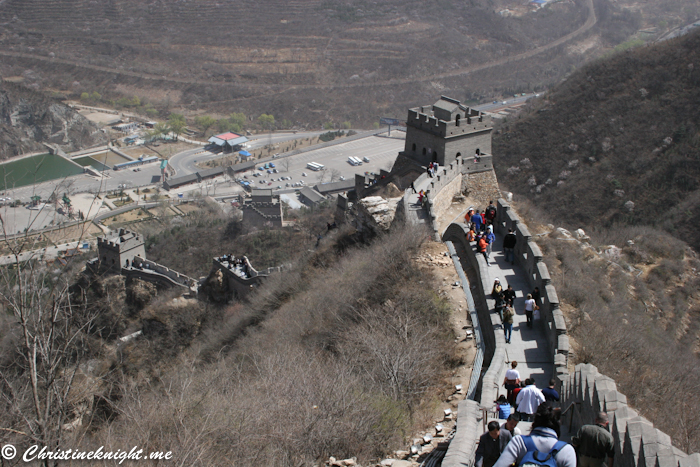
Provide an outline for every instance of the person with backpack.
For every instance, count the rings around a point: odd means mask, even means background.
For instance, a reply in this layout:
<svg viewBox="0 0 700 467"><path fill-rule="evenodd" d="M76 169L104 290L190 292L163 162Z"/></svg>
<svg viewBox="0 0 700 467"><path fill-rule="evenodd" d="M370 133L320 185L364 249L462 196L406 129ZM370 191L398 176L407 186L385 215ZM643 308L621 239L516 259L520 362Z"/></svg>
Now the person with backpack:
<svg viewBox="0 0 700 467"><path fill-rule="evenodd" d="M497 213L496 209L493 203L493 201L490 201L489 206L486 208L485 213L485 218L488 225L492 225L496 217L496 213Z"/></svg>
<svg viewBox="0 0 700 467"><path fill-rule="evenodd" d="M521 435L513 437L500 456L494 467L509 467L513 465L520 467L576 467L576 454L574 449L571 445L559 440L561 411L553 409L549 404L543 404L538 408L529 436Z"/></svg>
<svg viewBox="0 0 700 467"><path fill-rule="evenodd" d="M514 408L509 404L505 395L501 394L496 402L497 406L498 416L499 419L507 420L511 413L514 413Z"/></svg>
<svg viewBox="0 0 700 467"><path fill-rule="evenodd" d="M512 435L508 430L502 429L497 421L492 421L487 425L488 429L487 433L482 434L479 440L479 445L475 454L475 465L478 467L492 467L497 461L502 452L512 439Z"/></svg>

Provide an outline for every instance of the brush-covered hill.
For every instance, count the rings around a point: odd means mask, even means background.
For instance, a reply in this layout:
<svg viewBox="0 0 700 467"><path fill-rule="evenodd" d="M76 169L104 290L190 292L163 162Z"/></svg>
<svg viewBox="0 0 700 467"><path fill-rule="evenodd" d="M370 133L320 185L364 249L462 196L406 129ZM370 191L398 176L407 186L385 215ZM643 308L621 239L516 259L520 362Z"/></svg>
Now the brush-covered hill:
<svg viewBox="0 0 700 467"><path fill-rule="evenodd" d="M41 93L33 91L22 86L0 80L0 161L23 153L46 150L42 143L56 144L66 151L92 146L107 142L107 136L96 126L77 112L65 105L55 101Z"/></svg>
<svg viewBox="0 0 700 467"><path fill-rule="evenodd" d="M696 248L700 248L700 237L696 226L700 220L700 66L700 32L681 38L621 53L595 62L577 71L544 98L532 102L520 116L503 124L494 136L494 153L497 158L496 168L499 179L506 188L533 201L548 212L552 219L574 228L610 227L620 224L640 224L651 225L672 233Z"/></svg>

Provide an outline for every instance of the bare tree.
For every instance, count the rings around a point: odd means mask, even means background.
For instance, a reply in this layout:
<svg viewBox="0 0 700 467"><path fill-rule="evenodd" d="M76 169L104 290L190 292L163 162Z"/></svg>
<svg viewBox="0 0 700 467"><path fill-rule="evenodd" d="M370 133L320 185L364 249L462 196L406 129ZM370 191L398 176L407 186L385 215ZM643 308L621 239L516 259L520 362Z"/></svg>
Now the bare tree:
<svg viewBox="0 0 700 467"><path fill-rule="evenodd" d="M23 428L15 432L24 435L26 442L53 449L61 447L67 423L78 417L71 402L73 383L86 348L84 332L92 320L78 307L73 306L66 274L52 274L35 259L24 260L21 255L26 244L23 240L13 241L5 239L5 246L9 248L14 259L13 268L0 270L0 296L18 325L18 335L15 353L17 357L12 367L0 369L0 376L3 386L2 395L8 405L14 408L15 425ZM44 465L49 466L49 460L45 460Z"/></svg>

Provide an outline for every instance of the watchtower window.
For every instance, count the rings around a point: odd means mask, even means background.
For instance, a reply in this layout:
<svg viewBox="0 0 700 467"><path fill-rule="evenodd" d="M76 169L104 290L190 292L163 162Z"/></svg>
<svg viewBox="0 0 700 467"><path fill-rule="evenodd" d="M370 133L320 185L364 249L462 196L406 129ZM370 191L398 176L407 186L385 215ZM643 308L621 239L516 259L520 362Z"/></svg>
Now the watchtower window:
<svg viewBox="0 0 700 467"><path fill-rule="evenodd" d="M460 120L461 116L458 114L455 119L456 125L458 128L460 125Z"/></svg>
<svg viewBox="0 0 700 467"><path fill-rule="evenodd" d="M423 155L426 155L426 149L424 146L423 151Z"/></svg>
<svg viewBox="0 0 700 467"><path fill-rule="evenodd" d="M414 142L412 146L412 151L415 152L416 150L416 145Z"/></svg>

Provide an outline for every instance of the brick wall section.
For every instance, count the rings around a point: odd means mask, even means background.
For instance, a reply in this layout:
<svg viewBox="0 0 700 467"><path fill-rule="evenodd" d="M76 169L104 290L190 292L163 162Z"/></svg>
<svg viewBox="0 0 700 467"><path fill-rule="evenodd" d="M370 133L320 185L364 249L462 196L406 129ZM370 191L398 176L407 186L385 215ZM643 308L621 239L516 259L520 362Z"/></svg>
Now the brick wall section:
<svg viewBox="0 0 700 467"><path fill-rule="evenodd" d="M627 405L626 397L617 391L615 380L599 373L595 366L588 364L578 364L573 373L560 376L561 384L562 407L565 409L571 405L571 409L565 412L562 425L571 427L570 432L574 435L583 424L594 424L595 414L600 411L606 411L610 419L610 430L615 440L615 467L700 467L700 453L689 455L672 446L670 437L654 427L652 423L640 415Z"/></svg>

